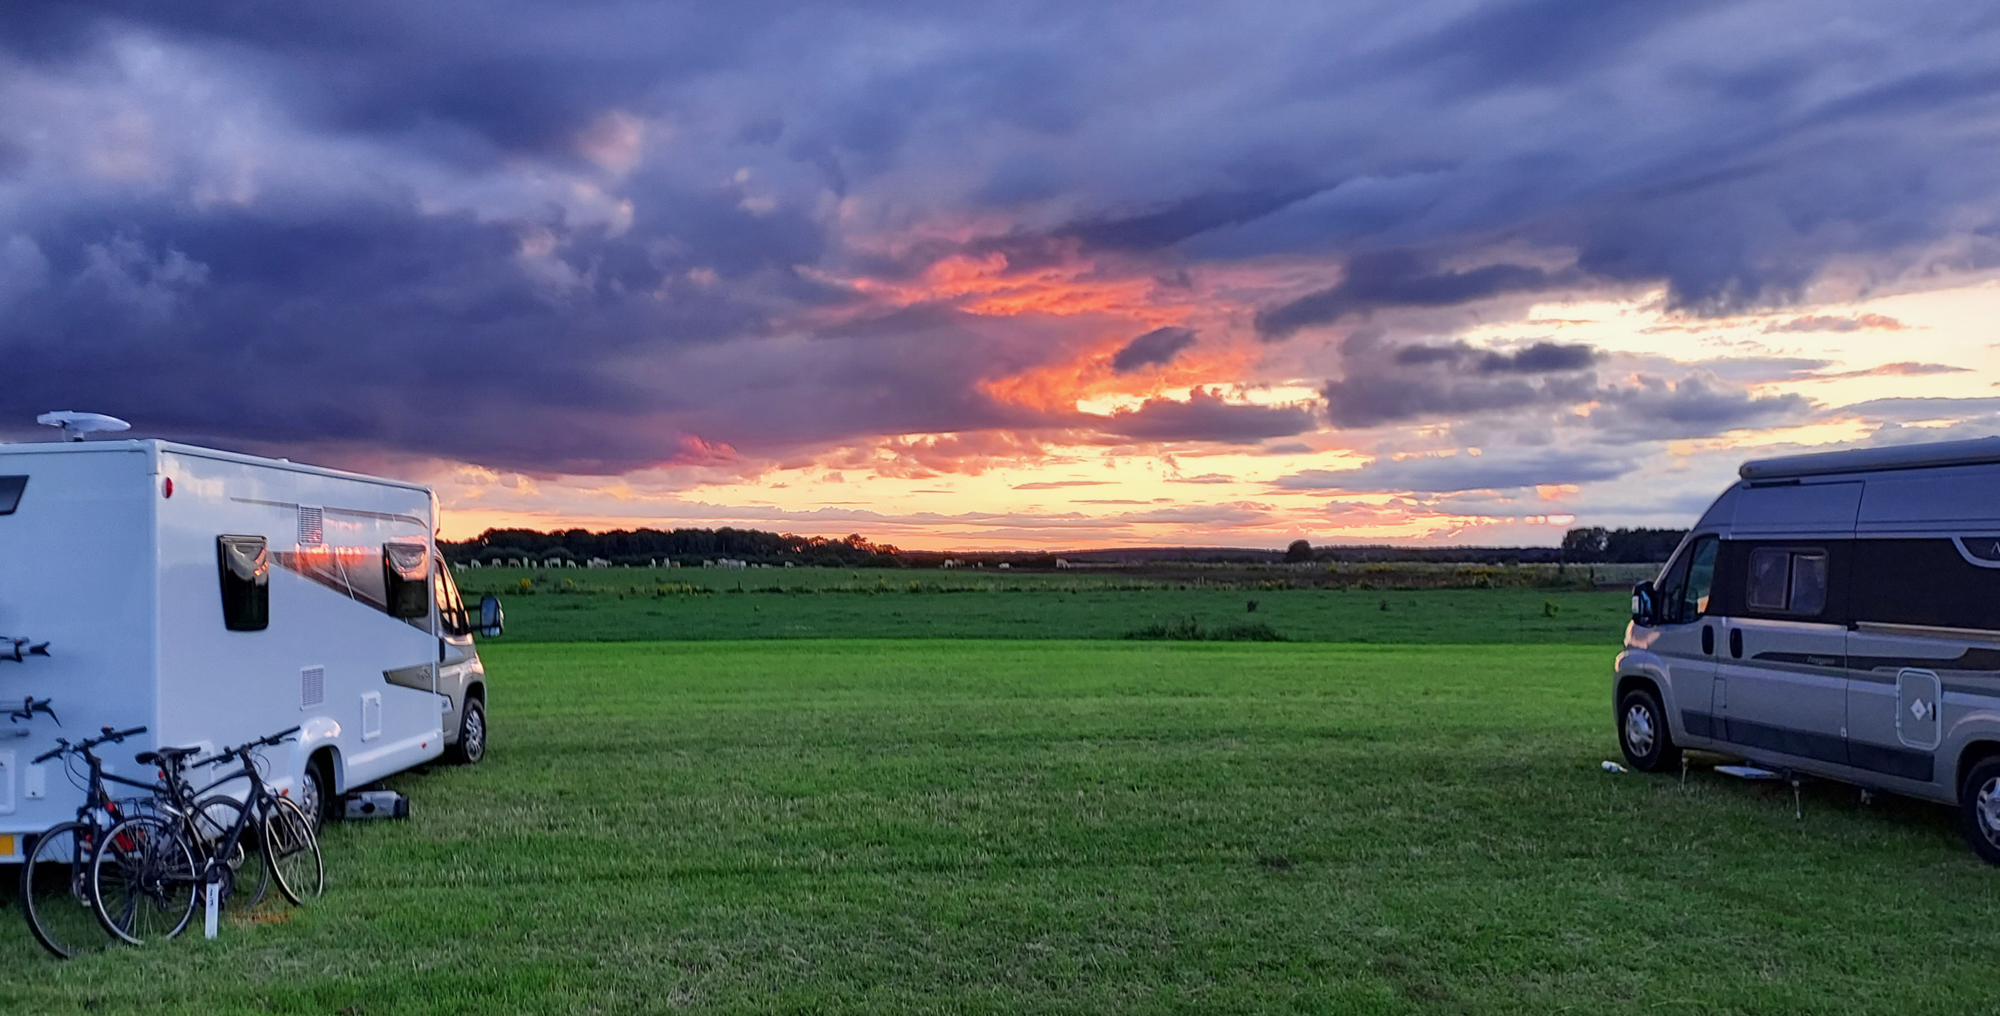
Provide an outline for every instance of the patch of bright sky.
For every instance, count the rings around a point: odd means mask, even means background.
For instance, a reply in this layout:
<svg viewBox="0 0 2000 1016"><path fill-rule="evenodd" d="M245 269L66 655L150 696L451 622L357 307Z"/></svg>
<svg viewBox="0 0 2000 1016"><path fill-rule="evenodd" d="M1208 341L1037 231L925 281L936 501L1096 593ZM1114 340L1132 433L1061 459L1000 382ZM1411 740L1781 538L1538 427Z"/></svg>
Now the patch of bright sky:
<svg viewBox="0 0 2000 1016"><path fill-rule="evenodd" d="M1764 447L1829 445L1865 439L1871 426L1837 414L1810 424L1663 443L1644 484L1550 485L1520 491L1448 496L1282 490L1271 481L1303 469L1352 470L1371 460L1335 431L1266 443L1266 448L1053 446L1040 457L961 473L894 467L888 453L823 456L811 464L744 475L651 470L612 479L565 477L535 481L467 469L438 481L449 537L465 537L491 526L618 528L728 525L830 536L859 532L873 539L924 549L1076 548L1137 544L1275 546L1303 536L1320 543L1363 541L1553 544L1571 524L1671 524L1728 481L1736 463ZM1764 357L1829 361L1815 373L1834 376L1902 363L1942 364L1962 371L1757 381L1760 393L1796 392L1831 408L1887 397L1994 397L2000 358L1991 323L2000 313L2000 281L1986 279L1951 288L1722 319L1668 314L1658 292L1627 299L1572 299L1537 304L1522 319L1479 326L1455 336L1478 346L1586 342L1608 352L1683 362ZM1308 383L1219 379L1214 384L1232 401L1281 406L1318 398ZM1148 397L1186 400L1192 388L1175 387L1144 394L1090 396L1076 407L1098 415L1136 407ZM1417 454L1449 454L1449 425L1427 423L1401 429L1401 445ZM1798 318L1860 319L1869 314L1895 320L1901 327L1830 331L1783 331ZM1654 518L1647 499L1674 505Z"/></svg>

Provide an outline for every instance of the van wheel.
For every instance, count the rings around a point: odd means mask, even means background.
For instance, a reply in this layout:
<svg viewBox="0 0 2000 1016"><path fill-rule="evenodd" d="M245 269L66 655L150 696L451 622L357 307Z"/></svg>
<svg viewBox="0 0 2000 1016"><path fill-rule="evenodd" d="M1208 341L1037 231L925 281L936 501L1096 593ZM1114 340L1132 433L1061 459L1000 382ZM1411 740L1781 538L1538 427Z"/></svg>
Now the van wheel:
<svg viewBox="0 0 2000 1016"><path fill-rule="evenodd" d="M483 759L487 745L487 730L482 700L468 697L462 711L461 726L456 744L450 748L451 760L459 764L476 764Z"/></svg>
<svg viewBox="0 0 2000 1016"><path fill-rule="evenodd" d="M1672 741L1665 714L1657 694L1650 689L1641 687L1630 691L1621 699L1618 712L1618 730L1621 749L1630 767L1641 771L1652 772L1675 768L1679 764L1681 751Z"/></svg>
<svg viewBox="0 0 2000 1016"><path fill-rule="evenodd" d="M326 766L321 759L316 758L309 762L296 793L297 799L295 803L312 824L316 833L323 824L330 798L331 785L326 775Z"/></svg>
<svg viewBox="0 0 2000 1016"><path fill-rule="evenodd" d="M1973 851L1988 864L2000 865L2000 757L1991 757L1976 764L1966 778L1960 793L1960 809L1962 830Z"/></svg>

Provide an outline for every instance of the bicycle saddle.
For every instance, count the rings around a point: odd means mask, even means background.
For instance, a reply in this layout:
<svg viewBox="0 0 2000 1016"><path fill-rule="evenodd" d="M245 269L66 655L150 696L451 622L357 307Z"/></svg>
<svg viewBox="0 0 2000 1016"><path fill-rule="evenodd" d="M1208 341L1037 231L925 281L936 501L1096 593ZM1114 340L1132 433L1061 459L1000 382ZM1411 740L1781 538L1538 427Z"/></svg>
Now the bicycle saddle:
<svg viewBox="0 0 2000 1016"><path fill-rule="evenodd" d="M134 757L137 763L143 765L163 765L170 762L176 762L189 756L199 753L200 749L196 747L164 747L157 750L139 753Z"/></svg>

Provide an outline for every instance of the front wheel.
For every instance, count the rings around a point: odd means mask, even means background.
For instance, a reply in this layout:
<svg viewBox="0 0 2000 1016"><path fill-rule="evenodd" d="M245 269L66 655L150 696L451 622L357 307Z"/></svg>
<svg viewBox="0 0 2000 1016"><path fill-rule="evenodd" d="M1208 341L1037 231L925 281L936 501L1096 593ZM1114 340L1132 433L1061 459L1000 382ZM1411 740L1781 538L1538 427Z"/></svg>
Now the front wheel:
<svg viewBox="0 0 2000 1016"><path fill-rule="evenodd" d="M1679 765L1681 750L1673 742L1664 710L1656 693L1649 688L1641 687L1627 692L1620 700L1618 712L1618 734L1623 755L1631 767L1640 771L1653 772L1671 769Z"/></svg>
<svg viewBox="0 0 2000 1016"><path fill-rule="evenodd" d="M1987 759L1975 765L1966 777L1961 789L1959 806L1962 830L1973 851L1988 864L2000 865L2000 757Z"/></svg>
<svg viewBox="0 0 2000 1016"><path fill-rule="evenodd" d="M271 872L284 896L294 904L302 906L319 897L324 890L324 869L320 848L310 822L299 806L287 798L274 798L265 813L262 828L262 848Z"/></svg>
<svg viewBox="0 0 2000 1016"><path fill-rule="evenodd" d="M246 825L222 862L231 872L232 891L223 901L224 910L232 912L254 910L264 900L270 879L266 865L252 855L258 839L253 829ZM198 858L205 861L220 850L239 821L243 805L227 795L216 795L198 802L190 823L196 842Z"/></svg>
<svg viewBox="0 0 2000 1016"><path fill-rule="evenodd" d="M90 862L89 889L98 918L106 930L128 943L141 944L172 938L186 928L195 907L198 874L194 855L172 824L149 815L123 820L101 835Z"/></svg>
<svg viewBox="0 0 2000 1016"><path fill-rule="evenodd" d="M487 727L482 700L468 696L462 709L461 725L456 744L450 748L449 755L452 761L461 764L476 764L483 759L487 746Z"/></svg>
<svg viewBox="0 0 2000 1016"><path fill-rule="evenodd" d="M52 828L39 837L22 870L21 899L26 920L35 938L55 956L69 958L102 946L109 941L93 907L88 889L88 875L94 829L71 821Z"/></svg>

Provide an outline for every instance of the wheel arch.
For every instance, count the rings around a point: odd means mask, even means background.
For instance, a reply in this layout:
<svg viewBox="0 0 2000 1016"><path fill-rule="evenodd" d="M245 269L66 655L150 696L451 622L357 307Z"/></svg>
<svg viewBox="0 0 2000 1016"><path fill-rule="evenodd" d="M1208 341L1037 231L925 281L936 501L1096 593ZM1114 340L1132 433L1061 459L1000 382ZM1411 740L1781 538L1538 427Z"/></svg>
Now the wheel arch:
<svg viewBox="0 0 2000 1016"><path fill-rule="evenodd" d="M338 795L346 791L346 778L344 768L344 759L336 745L328 744L317 747L307 758L307 768L320 768L325 775L328 783L327 791L329 795Z"/></svg>
<svg viewBox="0 0 2000 1016"><path fill-rule="evenodd" d="M1952 791L1955 800L1962 795L1965 781L1971 770L1982 762L2000 755L2000 739L1987 736L1970 741L1959 752L1953 774Z"/></svg>

